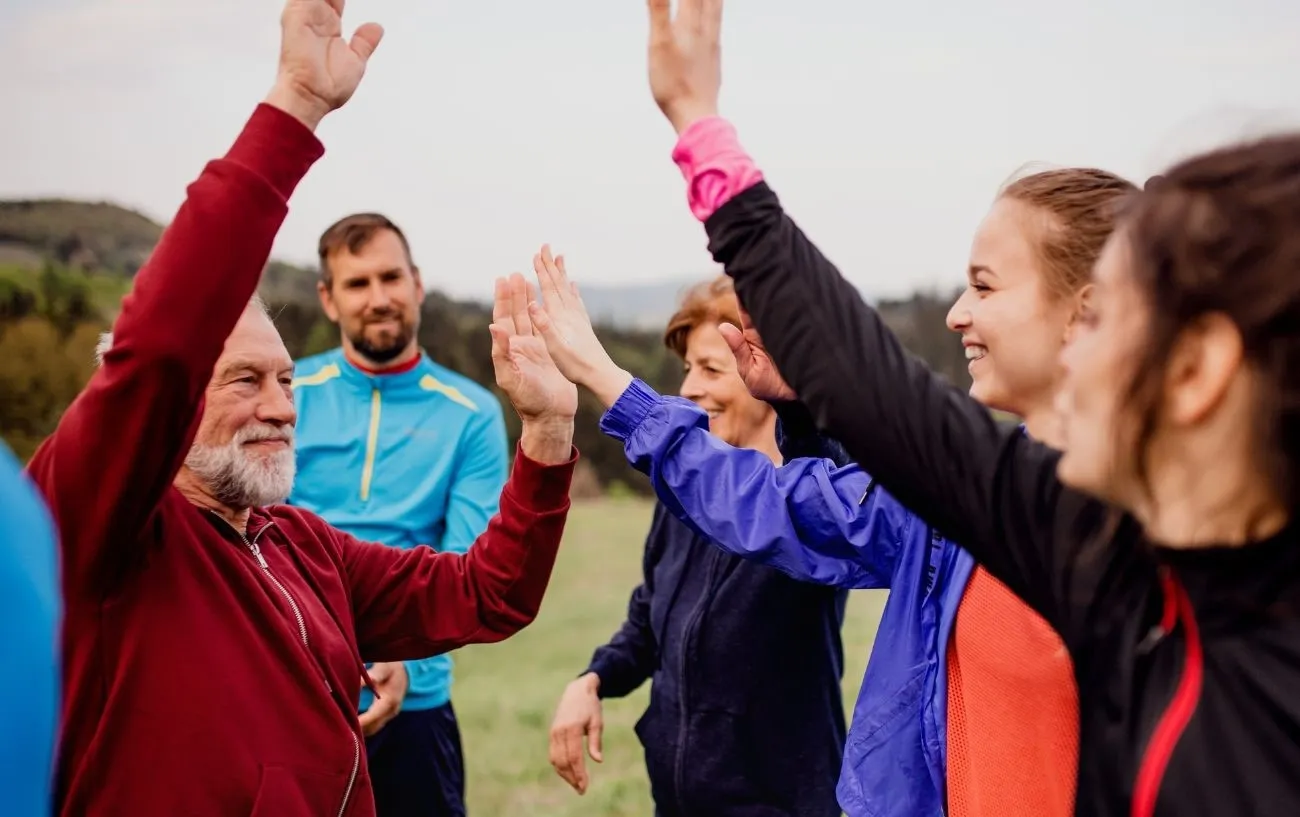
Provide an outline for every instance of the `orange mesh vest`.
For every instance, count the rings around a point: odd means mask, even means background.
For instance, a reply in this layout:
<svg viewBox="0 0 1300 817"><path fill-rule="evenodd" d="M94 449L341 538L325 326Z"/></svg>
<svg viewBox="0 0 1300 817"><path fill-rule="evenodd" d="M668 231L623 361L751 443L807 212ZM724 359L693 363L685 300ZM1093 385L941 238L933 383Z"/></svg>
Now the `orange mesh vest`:
<svg viewBox="0 0 1300 817"><path fill-rule="evenodd" d="M1078 739L1078 710L1076 686L1068 653L1056 632L998 580L977 566L960 604L948 650L948 814L952 817L1072 817L1077 773Z"/></svg>

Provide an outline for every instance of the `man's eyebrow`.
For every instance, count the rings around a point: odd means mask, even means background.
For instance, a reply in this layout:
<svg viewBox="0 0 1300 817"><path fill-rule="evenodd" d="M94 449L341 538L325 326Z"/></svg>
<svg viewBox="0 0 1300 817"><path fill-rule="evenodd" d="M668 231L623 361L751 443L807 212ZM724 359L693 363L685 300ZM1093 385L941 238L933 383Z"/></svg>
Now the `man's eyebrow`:
<svg viewBox="0 0 1300 817"><path fill-rule="evenodd" d="M219 371L219 376L226 376L241 371L261 371L267 368L266 362L250 358L235 358L226 363ZM274 367L276 371L286 371L292 373L295 367L292 361L287 361Z"/></svg>

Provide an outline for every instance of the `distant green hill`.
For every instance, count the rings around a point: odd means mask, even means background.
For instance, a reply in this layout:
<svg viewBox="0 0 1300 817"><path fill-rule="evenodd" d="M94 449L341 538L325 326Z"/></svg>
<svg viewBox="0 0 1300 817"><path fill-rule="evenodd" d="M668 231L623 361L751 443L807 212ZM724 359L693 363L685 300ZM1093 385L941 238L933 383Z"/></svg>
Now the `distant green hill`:
<svg viewBox="0 0 1300 817"><path fill-rule="evenodd" d="M0 245L24 247L62 265L101 272L131 275L143 264L162 233L162 226L140 213L109 203L52 199L0 201Z"/></svg>

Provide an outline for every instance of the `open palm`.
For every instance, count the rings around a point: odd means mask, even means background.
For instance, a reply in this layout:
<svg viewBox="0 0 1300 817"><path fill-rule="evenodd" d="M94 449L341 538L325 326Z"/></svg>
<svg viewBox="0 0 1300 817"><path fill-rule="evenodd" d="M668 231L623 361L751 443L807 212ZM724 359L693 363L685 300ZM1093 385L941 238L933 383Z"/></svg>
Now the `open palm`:
<svg viewBox="0 0 1300 817"><path fill-rule="evenodd" d="M279 80L303 96L317 101L324 110L334 110L346 103L356 90L364 74L368 59L377 47L384 31L378 24L368 23L359 27L350 42L342 37L342 18L345 0L287 0L282 15L282 39L279 72Z"/></svg>
<svg viewBox="0 0 1300 817"><path fill-rule="evenodd" d="M648 58L649 80L653 97L660 108L680 134L692 121L716 114L721 80L720 42L723 0L679 0L677 14L673 16L671 0L648 0L650 27Z"/></svg>
<svg viewBox="0 0 1300 817"><path fill-rule="evenodd" d="M563 256L552 257L549 245L543 245L533 262L542 301L533 307L533 324L545 340L550 354L562 373L573 382L589 386L589 380L594 374L615 366L596 335L588 313L576 287L568 278Z"/></svg>
<svg viewBox="0 0 1300 817"><path fill-rule="evenodd" d="M492 338L492 357L497 385L504 391L523 420L570 419L576 414L578 402L577 389L559 370L550 356L543 339L535 334L529 314L530 289L522 276L516 273L508 279L498 279L494 298L493 321L490 327Z"/></svg>

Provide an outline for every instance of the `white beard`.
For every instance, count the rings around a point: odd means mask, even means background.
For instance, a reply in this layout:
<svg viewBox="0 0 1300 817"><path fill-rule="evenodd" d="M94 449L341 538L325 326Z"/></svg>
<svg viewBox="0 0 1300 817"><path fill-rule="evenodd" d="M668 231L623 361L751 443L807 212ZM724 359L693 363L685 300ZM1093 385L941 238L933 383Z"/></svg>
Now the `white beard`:
<svg viewBox="0 0 1300 817"><path fill-rule="evenodd" d="M293 448L294 428L288 425L279 427L253 422L240 429L228 444L221 446L192 445L184 463L204 484L215 499L230 508L241 509L283 503L291 493L296 471L295 453ZM268 439L287 439L289 447L266 456L255 456L243 447L244 442Z"/></svg>

